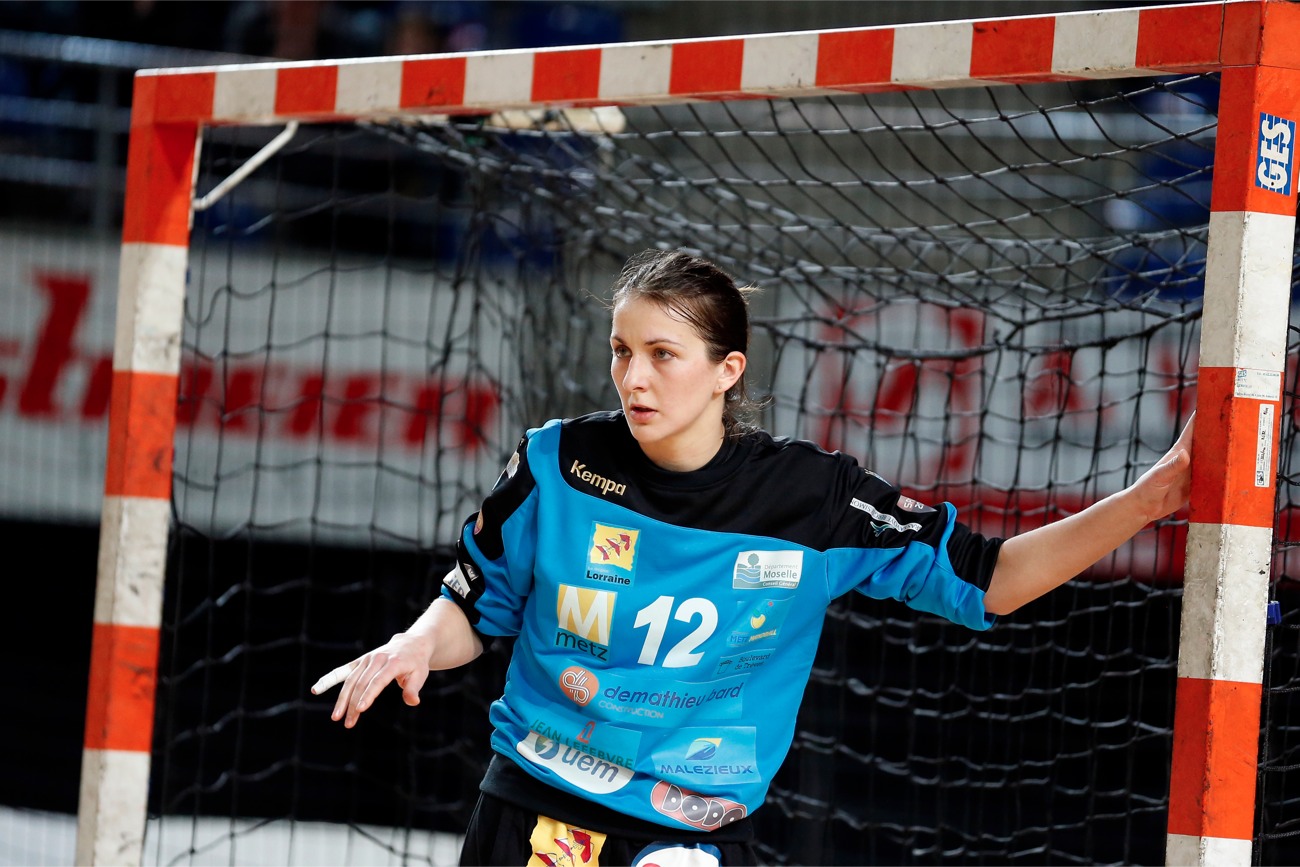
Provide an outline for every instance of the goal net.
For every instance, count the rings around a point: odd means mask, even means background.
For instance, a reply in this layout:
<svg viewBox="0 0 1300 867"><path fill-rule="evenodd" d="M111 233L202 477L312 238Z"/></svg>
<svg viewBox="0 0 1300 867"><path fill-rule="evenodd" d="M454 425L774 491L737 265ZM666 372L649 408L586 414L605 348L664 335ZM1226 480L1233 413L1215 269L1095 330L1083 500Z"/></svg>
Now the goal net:
<svg viewBox="0 0 1300 867"><path fill-rule="evenodd" d="M145 859L162 863L256 860L274 844L277 861L311 863L329 827L329 861L439 863L468 818L488 756L486 707L500 692L508 646L500 643L467 669L433 676L414 710L391 689L351 732L328 720L332 699L307 694L315 677L404 629L436 594L460 526L495 480L523 430L550 418L618 406L607 368L607 290L626 257L648 248L691 250L756 285L751 387L769 397L760 420L770 431L847 451L918 500L954 502L966 521L989 535L1010 535L1055 520L1131 483L1168 448L1194 407L1219 88L1217 75L1184 75L575 109L308 124L239 186L193 218L184 308L171 509ZM792 748L759 816L760 854L768 863L1156 863L1164 860L1185 526L1182 516L1154 525L1078 579L979 634L852 593L830 609ZM261 126L206 127L195 184L201 195L246 163L274 134ZM1282 810L1295 796L1281 772L1260 788ZM1294 854L1283 826L1267 843L1272 860ZM1293 648L1271 649L1294 667Z"/></svg>

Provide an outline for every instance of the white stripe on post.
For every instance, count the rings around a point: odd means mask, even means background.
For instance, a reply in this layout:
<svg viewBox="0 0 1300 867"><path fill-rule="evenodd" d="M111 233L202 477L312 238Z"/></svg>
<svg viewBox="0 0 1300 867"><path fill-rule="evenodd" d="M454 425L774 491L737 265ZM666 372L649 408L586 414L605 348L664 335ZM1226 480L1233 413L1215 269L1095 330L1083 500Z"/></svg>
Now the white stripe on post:
<svg viewBox="0 0 1300 867"><path fill-rule="evenodd" d="M781 93L788 96L824 92L815 86L816 79L819 36L815 34L783 34L745 38L742 66L741 89L748 93Z"/></svg>
<svg viewBox="0 0 1300 867"><path fill-rule="evenodd" d="M163 589L159 578L164 572L171 510L170 501L156 498L106 496L103 501L94 622L128 626L160 627Z"/></svg>
<svg viewBox="0 0 1300 867"><path fill-rule="evenodd" d="M1053 46L1052 73L1068 75L1077 75L1088 78L1104 78L1112 74L1118 77L1131 77L1134 71L1140 15L1139 10L1119 10L1116 11L1068 13L1057 16Z"/></svg>
<svg viewBox="0 0 1300 867"><path fill-rule="evenodd" d="M1205 864L1210 865L1249 864L1252 857L1252 841L1210 837L1200 837L1170 834L1167 839L1166 864L1171 866Z"/></svg>
<svg viewBox="0 0 1300 867"><path fill-rule="evenodd" d="M218 70L215 79L213 101L213 121L230 121L237 120L247 123L273 119L275 115L275 105L277 74L276 67L265 65L233 69L228 68Z"/></svg>
<svg viewBox="0 0 1300 867"><path fill-rule="evenodd" d="M123 865L140 862L150 769L150 754L143 752L87 749L83 751L82 778L101 781L100 786L92 787L82 784L78 811L78 832L75 864Z"/></svg>
<svg viewBox="0 0 1300 867"><path fill-rule="evenodd" d="M1206 293L1204 301L1200 364L1209 367L1228 367L1280 371L1284 369L1292 261L1290 253L1294 241L1295 217L1256 212L1215 212L1210 215L1205 284L1220 287L1220 291Z"/></svg>
<svg viewBox="0 0 1300 867"><path fill-rule="evenodd" d="M524 108L532 105L532 89L534 58L535 54L531 50L487 55L469 55L466 64L464 98L465 104L484 109Z"/></svg>
<svg viewBox="0 0 1300 867"><path fill-rule="evenodd" d="M671 79L672 47L666 44L629 44L606 46L602 50L599 84L600 98L616 102L634 103L644 101L662 101L668 97Z"/></svg>
<svg viewBox="0 0 1300 867"><path fill-rule="evenodd" d="M113 369L146 373L162 373L175 375L179 368L180 336L187 262L187 248L164 244L132 243L121 245L118 304Z"/></svg>
<svg viewBox="0 0 1300 867"><path fill-rule="evenodd" d="M1271 528L1192 523L1188 529L1185 586L1177 671L1179 677L1261 683L1263 674L1264 628L1272 534Z"/></svg>
<svg viewBox="0 0 1300 867"><path fill-rule="evenodd" d="M378 111L400 112L402 72L402 62L397 60L378 61L340 61L338 68L336 99L336 109L340 115L367 114Z"/></svg>
<svg viewBox="0 0 1300 867"><path fill-rule="evenodd" d="M970 70L972 53L973 25L968 21L954 23L901 25L895 28L891 79L896 83L919 86L939 87L946 86L967 86L971 83Z"/></svg>

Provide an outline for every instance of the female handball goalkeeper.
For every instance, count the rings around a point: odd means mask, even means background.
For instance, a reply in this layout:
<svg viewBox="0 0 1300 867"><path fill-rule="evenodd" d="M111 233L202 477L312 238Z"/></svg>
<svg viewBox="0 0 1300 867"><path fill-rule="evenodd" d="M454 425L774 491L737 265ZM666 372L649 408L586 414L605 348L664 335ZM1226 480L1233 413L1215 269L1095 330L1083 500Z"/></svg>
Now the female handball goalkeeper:
<svg viewBox="0 0 1300 867"><path fill-rule="evenodd" d="M390 682L397 681L407 705L416 705L429 671L454 668L475 659L491 636L516 636L503 695L490 708L493 754L461 853L461 864L522 864L561 845L583 864L756 864L752 818L792 741L797 710L814 658L824 612L833 599L850 591L891 599L978 630L1083 571L1146 526L1186 504L1190 480L1191 422L1165 456L1129 487L1069 517L1004 540L981 536L957 521L953 505L919 503L846 456L803 441L780 439L743 422L749 325L746 292L714 264L681 252L649 252L631 259L614 286L610 348L621 410L549 422L526 433L479 512L467 518L441 594L408 630L321 679L313 693L343 681L331 718L351 728Z"/></svg>

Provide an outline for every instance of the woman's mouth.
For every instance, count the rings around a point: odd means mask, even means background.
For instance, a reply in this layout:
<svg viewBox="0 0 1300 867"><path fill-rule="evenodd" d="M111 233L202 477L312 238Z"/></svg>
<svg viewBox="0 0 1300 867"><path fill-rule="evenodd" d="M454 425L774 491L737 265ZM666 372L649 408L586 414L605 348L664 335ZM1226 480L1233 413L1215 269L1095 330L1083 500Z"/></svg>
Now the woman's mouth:
<svg viewBox="0 0 1300 867"><path fill-rule="evenodd" d="M633 421L643 423L649 420L656 412L654 409L640 404L630 404L628 408L628 415Z"/></svg>

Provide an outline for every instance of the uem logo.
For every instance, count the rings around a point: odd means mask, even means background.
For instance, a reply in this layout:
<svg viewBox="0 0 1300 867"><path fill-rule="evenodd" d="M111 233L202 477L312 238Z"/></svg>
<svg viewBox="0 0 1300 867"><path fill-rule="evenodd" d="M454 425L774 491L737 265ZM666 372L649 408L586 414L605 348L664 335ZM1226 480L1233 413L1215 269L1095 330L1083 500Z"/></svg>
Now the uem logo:
<svg viewBox="0 0 1300 867"><path fill-rule="evenodd" d="M1291 182L1296 122L1261 112L1260 116L1255 183L1257 187L1289 196L1291 188Z"/></svg>
<svg viewBox="0 0 1300 867"><path fill-rule="evenodd" d="M568 746L564 746L554 739L546 737L531 730L516 746L518 753L532 763L545 767L563 779L580 789L598 794L608 794L623 788L633 777L633 771Z"/></svg>

